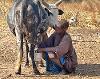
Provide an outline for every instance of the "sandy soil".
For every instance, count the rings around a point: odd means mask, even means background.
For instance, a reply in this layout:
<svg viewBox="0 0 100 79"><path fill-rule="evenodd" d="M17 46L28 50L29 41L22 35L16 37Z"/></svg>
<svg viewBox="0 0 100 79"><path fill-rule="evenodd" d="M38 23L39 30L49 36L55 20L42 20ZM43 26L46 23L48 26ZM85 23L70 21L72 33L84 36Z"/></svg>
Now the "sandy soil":
<svg viewBox="0 0 100 79"><path fill-rule="evenodd" d="M32 75L32 68L31 64L29 68L25 68L24 65L24 63L25 59L23 59L22 71L22 75L20 76L15 75L14 72L15 63L17 58L17 52L18 54L17 47L15 37L10 33L7 27L2 28L1 26L0 29L0 78L6 79L10 78L8 79L31 79L36 78L36 79L40 78L47 79L51 78L56 79L64 79L66 78L73 79L71 78L76 79L84 79L82 78L90 79L88 78L93 79L99 79L100 77L100 47L99 49L100 45L100 42L95 40L99 40L99 38L98 34L99 28L98 28L94 30L83 28L79 29L81 28L72 27L74 28L69 28L69 31L68 31L71 35L73 40L73 44L76 50L78 58L78 62L79 64L78 66L75 74L67 75L48 75L50 76L46 75L39 76L37 77ZM40 72L45 71L45 68L40 68Z"/></svg>
<svg viewBox="0 0 100 79"><path fill-rule="evenodd" d="M79 63L75 74L65 75L32 75L32 66L30 63L30 67L26 68L24 65L25 58L23 59L22 70L22 75L15 75L14 73L14 69L17 57L18 52L16 43L16 39L13 35L9 30L7 26L6 19L6 14L8 11L8 6L9 8L10 4L6 3L4 7L2 0L1 2L0 0L0 13L1 11L0 18L0 79L100 79L100 28L95 26L95 25L90 22L89 18L91 18L91 17L87 15L91 15L91 13L85 12L80 12L80 14L78 18L80 23L75 27L71 26L68 31L71 36L73 40L73 44L76 50L78 59L78 63ZM38 69L42 72L45 71L45 68L40 68ZM70 10L67 11L69 11L73 10L73 6ZM71 12L67 13L65 10L66 15L70 13ZM68 5L67 10L69 7ZM65 6L64 11L66 8Z"/></svg>

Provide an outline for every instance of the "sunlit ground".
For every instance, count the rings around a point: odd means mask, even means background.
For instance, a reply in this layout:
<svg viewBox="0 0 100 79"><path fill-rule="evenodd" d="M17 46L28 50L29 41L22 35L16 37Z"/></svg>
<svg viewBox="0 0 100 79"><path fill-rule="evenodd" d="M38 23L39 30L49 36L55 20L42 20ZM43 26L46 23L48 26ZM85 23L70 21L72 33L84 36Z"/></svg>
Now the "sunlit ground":
<svg viewBox="0 0 100 79"><path fill-rule="evenodd" d="M82 9L81 4L75 4L77 3L69 4L64 4L64 3L59 6L59 8L63 9L65 13L64 13L62 17L59 18L69 19L72 15L73 17L79 10L78 21L77 25L69 27L68 31L72 38L74 47L75 47L77 54L78 58L78 62L79 64L76 70L76 72L75 74L65 75L60 75L62 74L56 75L52 75L32 76L32 68L31 64L29 68L25 68L24 66L24 62L25 60L23 58L22 74L24 75L19 76L15 75L14 72L15 63L17 58L18 51L17 50L16 39L13 35L9 30L7 26L6 19L6 15L8 11L8 9L11 5L10 2L9 4L7 0L5 4L2 0L0 0L0 78L7 79L100 79L100 27L99 27L100 25L98 24L93 20L92 21L93 16L93 12L89 11L86 11ZM45 71L45 68L39 68L40 72ZM100 17L100 16L97 12L96 15L96 17ZM51 33L51 30L47 30L50 31Z"/></svg>

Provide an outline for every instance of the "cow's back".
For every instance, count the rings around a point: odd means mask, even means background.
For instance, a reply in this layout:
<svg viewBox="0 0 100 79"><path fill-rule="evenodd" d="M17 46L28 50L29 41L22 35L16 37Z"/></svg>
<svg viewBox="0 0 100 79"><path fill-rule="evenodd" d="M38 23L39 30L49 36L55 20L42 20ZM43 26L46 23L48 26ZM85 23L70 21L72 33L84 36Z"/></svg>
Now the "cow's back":
<svg viewBox="0 0 100 79"><path fill-rule="evenodd" d="M41 22L42 19L46 19L48 16L46 12L43 7L39 4L34 3L32 0L23 0L19 2L15 2L15 5L14 3L8 14L7 19L8 24L10 29L13 34L15 34L15 26L17 26L24 34L31 32L29 33L33 32L35 35L37 31L37 29L38 27ZM28 8L30 5L31 7L32 12L31 17L29 16L31 15L27 15L31 12L28 10ZM31 22L32 20L31 26L28 22L30 18L30 20ZM21 17L18 17L19 16Z"/></svg>

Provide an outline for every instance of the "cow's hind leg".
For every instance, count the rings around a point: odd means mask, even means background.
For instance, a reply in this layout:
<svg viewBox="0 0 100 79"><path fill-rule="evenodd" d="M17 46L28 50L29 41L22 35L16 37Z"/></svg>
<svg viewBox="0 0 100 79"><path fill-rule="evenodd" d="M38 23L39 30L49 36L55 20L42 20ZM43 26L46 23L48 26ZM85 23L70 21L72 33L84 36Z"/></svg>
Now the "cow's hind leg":
<svg viewBox="0 0 100 79"><path fill-rule="evenodd" d="M25 42L26 52L26 57L25 66L29 66L29 57L28 59L29 55L28 57L29 49L28 44L26 39L25 38Z"/></svg>
<svg viewBox="0 0 100 79"><path fill-rule="evenodd" d="M16 34L17 41L18 49L19 51L17 61L16 66L15 70L16 68L16 72L14 73L18 74L21 74L21 67L23 55L23 34L21 34L21 32L17 29L15 30Z"/></svg>
<svg viewBox="0 0 100 79"><path fill-rule="evenodd" d="M34 60L34 45L33 44L29 44L30 57L31 57L33 69L34 74L35 74L39 75L40 73L37 68Z"/></svg>

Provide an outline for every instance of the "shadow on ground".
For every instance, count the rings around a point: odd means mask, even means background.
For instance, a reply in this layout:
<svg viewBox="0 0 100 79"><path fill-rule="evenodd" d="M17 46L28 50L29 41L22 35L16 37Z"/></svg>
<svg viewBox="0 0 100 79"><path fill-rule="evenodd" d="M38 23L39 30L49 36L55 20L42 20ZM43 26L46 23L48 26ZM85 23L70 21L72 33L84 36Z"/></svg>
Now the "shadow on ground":
<svg viewBox="0 0 100 79"><path fill-rule="evenodd" d="M100 64L79 64L76 70L75 74L70 74L69 77L72 77L70 78L75 77L77 78L78 76L79 78L82 77L94 77L92 78L96 77L96 78L100 77ZM23 73L20 75L15 75L14 73L12 70L13 73L7 71L10 71L7 69L8 70L3 69L0 71L4 72L5 71L4 75L5 74L6 75L1 76L1 79L9 79L7 78L12 79L17 79L15 78L20 79L24 78L23 79L31 78L29 79L33 78L31 79L36 78L44 78L42 79L47 78L56 78L60 77L65 79L65 78L69 76L67 75L61 75L63 74L55 75L44 75L46 74L42 75L33 75L31 71L31 73ZM25 68L25 71L30 71L30 70Z"/></svg>
<svg viewBox="0 0 100 79"><path fill-rule="evenodd" d="M89 76L100 76L100 64L79 64L76 70L75 76L76 75Z"/></svg>
<svg viewBox="0 0 100 79"><path fill-rule="evenodd" d="M70 74L70 76L90 76L88 77L100 76L100 64L79 64L76 70L75 74ZM34 76L41 77L48 77L48 75L34 75ZM33 77L32 75L28 75L22 74L22 76L27 77ZM57 75L49 75L49 77L55 77L59 75ZM64 75L63 74L63 76L64 76Z"/></svg>

